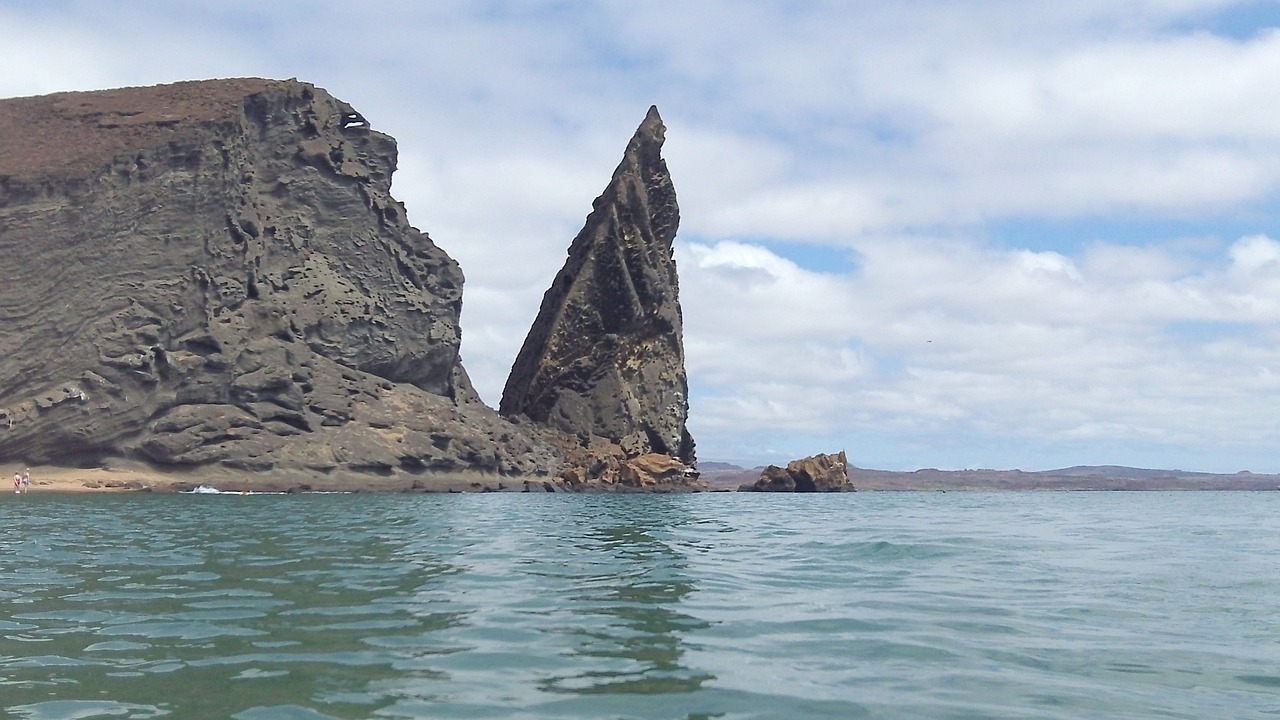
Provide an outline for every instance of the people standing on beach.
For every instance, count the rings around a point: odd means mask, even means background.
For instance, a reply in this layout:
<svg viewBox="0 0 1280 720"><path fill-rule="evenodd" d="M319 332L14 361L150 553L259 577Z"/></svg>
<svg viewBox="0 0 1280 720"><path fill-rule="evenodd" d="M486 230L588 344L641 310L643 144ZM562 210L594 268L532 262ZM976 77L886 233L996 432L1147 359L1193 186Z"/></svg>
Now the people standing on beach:
<svg viewBox="0 0 1280 720"><path fill-rule="evenodd" d="M29 468L25 468L22 477L22 489L24 493L29 492L30 488L30 472Z"/></svg>
<svg viewBox="0 0 1280 720"><path fill-rule="evenodd" d="M21 492L21 474L15 471L13 478L15 491L14 489L15 495Z"/></svg>

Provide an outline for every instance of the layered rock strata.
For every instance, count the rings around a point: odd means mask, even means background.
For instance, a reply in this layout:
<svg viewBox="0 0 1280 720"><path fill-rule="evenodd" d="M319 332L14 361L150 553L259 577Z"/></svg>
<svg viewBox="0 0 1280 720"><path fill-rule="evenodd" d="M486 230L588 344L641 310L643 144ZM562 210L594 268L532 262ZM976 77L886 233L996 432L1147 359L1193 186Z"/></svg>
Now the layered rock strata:
<svg viewBox="0 0 1280 720"><path fill-rule="evenodd" d="M533 475L554 473L560 460L544 438L479 403L457 356L463 276L453 259L407 222L404 208L389 193L397 156L394 139L373 129L352 107L306 82L245 79L0 100L0 384L0 457L35 463L92 465L112 456L176 467L214 464L247 470L298 469L376 473L469 471Z"/></svg>
<svg viewBox="0 0 1280 720"><path fill-rule="evenodd" d="M785 469L771 464L763 470L759 479L754 483L741 486L739 491L764 492L838 492L851 491L855 489L849 479L846 453L842 451L836 454L820 454L790 462Z"/></svg>
<svg viewBox="0 0 1280 720"><path fill-rule="evenodd" d="M652 107L629 143L622 160L569 249L568 258L544 296L537 317L517 357L502 396L500 411L507 416L523 416L578 437L584 446L600 440L622 447L624 457L618 463L651 454L675 458L687 465L694 465L694 442L686 428L688 405L677 275L672 246L680 220L673 184L661 154L666 130L656 109Z"/></svg>

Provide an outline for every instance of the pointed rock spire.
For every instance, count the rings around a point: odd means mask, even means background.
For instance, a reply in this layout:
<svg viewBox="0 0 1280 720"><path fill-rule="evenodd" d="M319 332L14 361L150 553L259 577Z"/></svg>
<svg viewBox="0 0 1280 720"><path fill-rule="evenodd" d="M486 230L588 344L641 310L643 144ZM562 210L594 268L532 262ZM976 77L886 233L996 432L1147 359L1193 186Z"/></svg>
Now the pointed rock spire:
<svg viewBox="0 0 1280 720"><path fill-rule="evenodd" d="M676 196L661 150L666 130L656 107L651 107L629 144L608 186L596 200L583 228L570 245L567 261L545 294L538 315L513 366L499 407L503 414L525 416L586 439L600 437L619 443L630 457L657 452L694 464L694 442L685 427L688 404L677 274L672 247L680 219Z"/></svg>

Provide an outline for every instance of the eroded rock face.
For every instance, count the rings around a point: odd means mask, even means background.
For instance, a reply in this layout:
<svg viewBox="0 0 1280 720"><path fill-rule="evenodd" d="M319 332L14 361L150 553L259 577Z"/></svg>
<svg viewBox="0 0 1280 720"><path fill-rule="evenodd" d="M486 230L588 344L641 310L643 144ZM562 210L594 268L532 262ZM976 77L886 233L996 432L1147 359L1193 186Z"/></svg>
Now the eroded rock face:
<svg viewBox="0 0 1280 720"><path fill-rule="evenodd" d="M738 490L757 492L835 492L850 491L854 489L848 477L846 452L842 451L837 454L821 454L790 462L786 468L771 465L765 468L759 480L752 484L744 485Z"/></svg>
<svg viewBox="0 0 1280 720"><path fill-rule="evenodd" d="M695 461L693 440L685 428L688 405L677 275L671 249L680 218L674 188L661 153L665 130L656 108L651 108L626 149L625 155L570 248L567 261L544 296L539 313L514 364L499 407L503 414L524 416L580 438L585 445L598 438L620 446L628 458L654 454L674 457L691 466Z"/></svg>
<svg viewBox="0 0 1280 720"><path fill-rule="evenodd" d="M474 470L513 474L554 474L558 462L548 444L479 403L458 358L462 274L454 260L408 223L403 208L389 193L397 153L393 138L373 130L351 106L304 82L243 79L0 100L0 457L55 464L89 464L119 455L169 465L221 464L244 469L301 468L378 472Z"/></svg>

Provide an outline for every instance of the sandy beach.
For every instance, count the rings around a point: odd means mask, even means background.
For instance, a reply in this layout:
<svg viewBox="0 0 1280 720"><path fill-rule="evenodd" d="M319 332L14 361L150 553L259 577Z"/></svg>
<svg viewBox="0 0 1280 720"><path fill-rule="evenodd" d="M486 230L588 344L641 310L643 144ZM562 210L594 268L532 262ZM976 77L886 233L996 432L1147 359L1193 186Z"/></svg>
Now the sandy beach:
<svg viewBox="0 0 1280 720"><path fill-rule="evenodd" d="M527 489L523 479L483 476L394 473L390 475L356 474L333 475L278 472L239 472L222 468L214 469L202 468L182 473L140 465L113 465L91 468L72 468L42 465L0 467L0 493L12 493L12 473L30 469L31 478L30 493L172 492L189 491L202 485L226 492L491 492L518 492ZM528 490L541 492L545 490L540 479L530 481Z"/></svg>
<svg viewBox="0 0 1280 720"><path fill-rule="evenodd" d="M67 493L90 492L129 492L168 483L163 478L134 471L117 470L105 468L79 469L44 466L30 466L31 480L29 492L35 493L50 492ZM7 491L11 490L13 470L8 470L4 475L0 489Z"/></svg>

